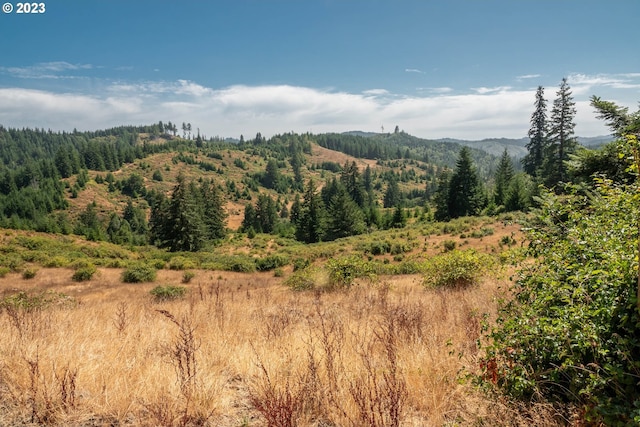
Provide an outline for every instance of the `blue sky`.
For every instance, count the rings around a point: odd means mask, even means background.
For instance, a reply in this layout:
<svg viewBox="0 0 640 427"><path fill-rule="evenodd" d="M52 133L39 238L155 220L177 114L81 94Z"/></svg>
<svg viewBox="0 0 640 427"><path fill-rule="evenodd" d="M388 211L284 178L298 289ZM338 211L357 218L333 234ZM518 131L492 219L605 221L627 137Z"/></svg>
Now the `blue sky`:
<svg viewBox="0 0 640 427"><path fill-rule="evenodd" d="M638 52L640 0L543 0L241 0L217 1L117 0L49 0L44 14L19 15L14 12L0 15L0 124L9 127L38 127L56 130L89 130L125 124L147 124L159 121L189 122L207 136L271 135L284 132L369 131L392 130L396 125L412 134L427 138L451 138L526 137L537 85L543 85L550 106L562 78L567 76L577 104L576 133L584 137L609 133L590 108L588 98L594 94L637 110L640 99L640 56Z"/></svg>

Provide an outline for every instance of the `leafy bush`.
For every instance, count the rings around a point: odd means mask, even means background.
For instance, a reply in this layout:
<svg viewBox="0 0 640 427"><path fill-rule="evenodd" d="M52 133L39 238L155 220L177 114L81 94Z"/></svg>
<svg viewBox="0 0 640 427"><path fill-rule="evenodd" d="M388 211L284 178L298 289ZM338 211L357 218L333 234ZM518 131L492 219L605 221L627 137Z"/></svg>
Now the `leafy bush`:
<svg viewBox="0 0 640 427"><path fill-rule="evenodd" d="M185 271L182 278L182 282L185 283L190 283L191 280L195 277L195 273L191 271Z"/></svg>
<svg viewBox="0 0 640 427"><path fill-rule="evenodd" d="M73 299L62 293L48 292L43 292L33 295L31 295L25 292L20 292L0 299L0 307L30 311L39 310L44 308L53 304L65 304L73 301Z"/></svg>
<svg viewBox="0 0 640 427"><path fill-rule="evenodd" d="M260 271L267 271L287 265L289 261L287 257L282 255L275 254L273 255L269 255L262 258L256 259L256 268Z"/></svg>
<svg viewBox="0 0 640 427"><path fill-rule="evenodd" d="M285 280L284 284L293 290L298 291L312 290L322 283L327 281L322 279L322 272L320 269L309 267L295 272Z"/></svg>
<svg viewBox="0 0 640 427"><path fill-rule="evenodd" d="M27 280L32 279L35 277L38 271L37 269L33 267L28 267L30 268L26 268L22 273L22 278Z"/></svg>
<svg viewBox="0 0 640 427"><path fill-rule="evenodd" d="M178 299L184 297L187 291L186 287L180 286L165 285L167 286L157 286L150 291L150 294L158 301L164 301Z"/></svg>
<svg viewBox="0 0 640 427"><path fill-rule="evenodd" d="M126 283L131 283L152 282L155 280L157 272L155 268L147 264L139 263L131 266L124 270L122 274L122 281Z"/></svg>
<svg viewBox="0 0 640 427"><path fill-rule="evenodd" d="M96 266L91 263L86 262L82 264L84 264L77 267L72 276L72 280L80 282L81 281L87 281L91 279L97 270Z"/></svg>
<svg viewBox="0 0 640 427"><path fill-rule="evenodd" d="M528 224L530 245L529 256L535 257L536 263L527 263L514 288L515 298L501 308L498 326L490 334L493 343L488 349L482 380L496 385L512 396L529 400L533 395L585 409L587 420L593 425L638 425L640 421L640 390L637 385L640 374L640 318L637 305L638 262L637 251L639 213L636 187L617 187L601 181L589 198L577 194L560 197L544 192L539 199L541 206L532 223Z"/></svg>
<svg viewBox="0 0 640 427"><path fill-rule="evenodd" d="M169 261L169 269L174 270L185 270L192 269L196 267L196 265L194 261L184 257L185 256L173 256Z"/></svg>
<svg viewBox="0 0 640 427"><path fill-rule="evenodd" d="M456 241L452 240L445 240L443 243L443 247L445 252L449 252L454 250L455 249L457 244Z"/></svg>
<svg viewBox="0 0 640 427"><path fill-rule="evenodd" d="M294 272L300 270L302 270L308 267L311 263L309 259L307 258L295 258L293 262L293 270Z"/></svg>
<svg viewBox="0 0 640 427"><path fill-rule="evenodd" d="M429 259L426 263L424 269L424 282L425 286L441 287L463 287L475 284L486 269L492 263L492 259L487 255L480 254L473 250L469 250L461 251L455 250Z"/></svg>
<svg viewBox="0 0 640 427"><path fill-rule="evenodd" d="M368 261L356 256L350 256L346 257L329 259L326 264L326 268L329 274L329 285L332 287L339 288L350 287L356 278L367 277L372 279L375 275L372 270L371 265Z"/></svg>
<svg viewBox="0 0 640 427"><path fill-rule="evenodd" d="M10 268L6 267L0 267L0 278L4 278L11 270Z"/></svg>

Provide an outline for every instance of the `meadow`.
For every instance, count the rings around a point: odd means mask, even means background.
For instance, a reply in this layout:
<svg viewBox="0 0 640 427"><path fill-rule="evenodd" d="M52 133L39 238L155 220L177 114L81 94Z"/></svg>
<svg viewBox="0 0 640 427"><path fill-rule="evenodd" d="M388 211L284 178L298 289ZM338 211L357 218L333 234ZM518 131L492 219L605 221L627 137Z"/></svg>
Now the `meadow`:
<svg viewBox="0 0 640 427"><path fill-rule="evenodd" d="M432 236L432 253L446 253L445 242L464 241L492 258L491 267L465 286L441 287L425 286L425 274L368 275L349 281L349 286L295 291L285 284L296 274L288 264L279 272L242 272L171 268L159 269L151 283L124 283L121 268L99 266L89 281L72 280L74 267L35 267L27 261L0 278L2 301L0 345L0 425L125 426L371 426L550 425L558 422L551 407L521 408L473 386L472 374L478 374L483 363L483 324L494 322L499 301L508 297L514 266L496 260L506 253L498 243L514 235L514 226L495 224L492 234L468 241L452 234ZM5 233L5 251L13 242L40 242L40 250L52 246L32 234ZM32 251L10 251L14 257L37 258ZM184 294L152 293L158 289L184 289ZM108 246L94 246L93 256L105 255ZM60 251L57 259L70 257L71 252ZM472 224L479 230L487 225L480 222ZM76 241L68 244L83 252Z"/></svg>

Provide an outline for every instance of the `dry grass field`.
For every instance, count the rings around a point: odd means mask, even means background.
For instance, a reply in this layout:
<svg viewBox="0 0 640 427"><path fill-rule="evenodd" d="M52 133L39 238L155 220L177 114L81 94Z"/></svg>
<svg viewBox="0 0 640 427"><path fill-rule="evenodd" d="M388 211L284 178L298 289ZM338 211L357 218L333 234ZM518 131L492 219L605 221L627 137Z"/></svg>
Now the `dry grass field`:
<svg viewBox="0 0 640 427"><path fill-rule="evenodd" d="M34 279L25 280L13 272L0 281L0 292L6 296L21 290L30 295L46 295L47 304L6 305L0 317L0 425L133 426L409 426L472 425L552 425L544 410L537 410L525 417L511 407L476 392L470 384L460 381L462 371L476 370L482 355L477 346L483 315L494 317L498 298L504 297L508 286L507 272L496 272L495 276L467 289L427 290L422 285L420 276L393 276L359 283L347 290L328 293L291 291L272 275L198 271L184 299L157 303L148 292L155 284L120 284L118 269L103 269L91 282L72 283L65 269L42 269ZM180 272L162 270L156 283L179 284Z"/></svg>

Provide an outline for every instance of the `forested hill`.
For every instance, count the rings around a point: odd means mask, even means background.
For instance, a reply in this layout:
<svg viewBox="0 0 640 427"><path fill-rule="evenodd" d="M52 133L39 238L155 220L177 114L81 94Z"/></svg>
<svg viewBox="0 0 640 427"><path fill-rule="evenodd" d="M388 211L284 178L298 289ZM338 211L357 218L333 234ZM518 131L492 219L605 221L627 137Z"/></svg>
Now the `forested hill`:
<svg viewBox="0 0 640 427"><path fill-rule="evenodd" d="M371 133L352 131L339 134L332 133L317 135L316 140L319 145L334 150L344 152L358 158L377 159L415 159L441 167L454 168L461 148L465 145L464 141L452 140L429 140L413 136L401 131L390 133ZM472 147L471 154L481 176L486 177L491 174L497 163L497 158L501 155L503 150L497 153L490 153L484 150Z"/></svg>
<svg viewBox="0 0 640 427"><path fill-rule="evenodd" d="M183 126L182 136L174 124L161 122L148 126L125 126L90 132L54 132L41 129L16 129L0 127L0 226L58 232L83 232L77 221L91 204L105 229L112 213L135 207L147 214L137 213L138 217L148 216L155 192L167 194L176 186L179 171L190 179L215 181L223 191L229 212L240 220L242 207L263 192L278 200L278 207L289 206L296 195L302 196L305 183L312 178L320 187L342 174L347 163L357 161L361 174L369 167L366 186L372 202L384 207L422 205L433 196L437 186L437 176L441 170L454 168L461 148L458 144L425 140L400 132L369 137L345 134L286 134L264 139L258 132L255 138L235 142L192 135L189 126ZM488 180L497 166L497 158L480 150L470 150L480 178Z"/></svg>

